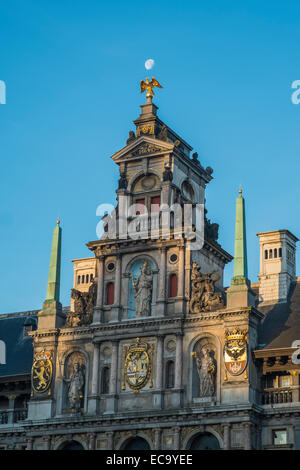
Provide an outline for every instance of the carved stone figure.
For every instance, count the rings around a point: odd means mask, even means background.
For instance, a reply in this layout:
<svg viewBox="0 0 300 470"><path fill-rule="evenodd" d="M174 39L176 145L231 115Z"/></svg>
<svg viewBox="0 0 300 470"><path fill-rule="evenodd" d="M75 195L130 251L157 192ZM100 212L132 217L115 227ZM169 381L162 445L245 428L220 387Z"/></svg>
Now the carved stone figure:
<svg viewBox="0 0 300 470"><path fill-rule="evenodd" d="M202 348L200 356L194 351L193 355L196 361L197 370L199 378L199 397L211 397L215 395L215 378L217 367L216 361L213 356L214 351L206 346Z"/></svg>
<svg viewBox="0 0 300 470"><path fill-rule="evenodd" d="M132 280L134 288L134 293L136 305L136 316L148 316L150 313L150 304L152 296L152 290L153 278L150 267L147 264L145 261L141 269L141 273L136 281L134 279L132 274Z"/></svg>
<svg viewBox="0 0 300 470"><path fill-rule="evenodd" d="M173 173L170 167L171 166L166 165L163 173L163 179L164 183L166 181L172 181L173 179Z"/></svg>
<svg viewBox="0 0 300 470"><path fill-rule="evenodd" d="M222 292L215 292L215 283L220 279L220 275L215 271L202 275L200 268L194 260L192 267L191 278L192 283L191 300L190 309L191 313L199 313L205 311L211 311L219 309L225 306L222 297ZM212 276L216 276L213 279Z"/></svg>
<svg viewBox="0 0 300 470"><path fill-rule="evenodd" d="M74 362L73 371L69 379L64 379L68 384L68 398L69 404L71 409L76 411L76 412L80 411L83 396L84 378L84 374L82 368L78 362Z"/></svg>
<svg viewBox="0 0 300 470"><path fill-rule="evenodd" d="M97 291L97 283L95 279L94 279L89 288L88 292L82 292L76 289L72 289L71 294L71 298L74 299L74 312L72 311L68 312L65 327L74 327L88 325L92 322L93 312L94 307L96 303Z"/></svg>
<svg viewBox="0 0 300 470"><path fill-rule="evenodd" d="M136 138L134 131L129 131L129 138L127 140L127 145L134 141Z"/></svg>
<svg viewBox="0 0 300 470"><path fill-rule="evenodd" d="M168 133L167 126L164 124L157 136L158 139L169 143L173 142L168 138Z"/></svg>

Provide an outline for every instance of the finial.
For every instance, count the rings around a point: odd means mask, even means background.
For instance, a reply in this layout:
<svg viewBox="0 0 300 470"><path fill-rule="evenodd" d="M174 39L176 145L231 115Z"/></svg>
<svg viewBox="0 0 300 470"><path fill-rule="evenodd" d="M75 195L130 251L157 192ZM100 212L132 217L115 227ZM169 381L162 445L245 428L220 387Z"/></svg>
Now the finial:
<svg viewBox="0 0 300 470"><path fill-rule="evenodd" d="M154 92L153 89L154 87L163 88L157 80L156 80L153 76L151 81L150 82L148 77L146 77L145 81L143 80L142 79L140 83L141 89L141 93L142 93L146 90L147 90L146 95L147 101L151 103L154 96Z"/></svg>
<svg viewBox="0 0 300 470"><path fill-rule="evenodd" d="M61 224L60 223L60 218L58 216L57 221L57 225Z"/></svg>
<svg viewBox="0 0 300 470"><path fill-rule="evenodd" d="M242 188L240 183L240 186L239 191L238 191L241 196L242 194Z"/></svg>

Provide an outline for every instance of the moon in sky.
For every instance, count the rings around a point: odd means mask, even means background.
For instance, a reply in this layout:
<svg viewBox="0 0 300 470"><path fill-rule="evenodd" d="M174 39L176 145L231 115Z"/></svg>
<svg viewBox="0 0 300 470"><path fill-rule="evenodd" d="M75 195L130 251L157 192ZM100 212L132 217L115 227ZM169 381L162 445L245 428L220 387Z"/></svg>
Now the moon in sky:
<svg viewBox="0 0 300 470"><path fill-rule="evenodd" d="M154 67L155 61L152 59L147 59L145 62L145 68L148 70L152 69Z"/></svg>

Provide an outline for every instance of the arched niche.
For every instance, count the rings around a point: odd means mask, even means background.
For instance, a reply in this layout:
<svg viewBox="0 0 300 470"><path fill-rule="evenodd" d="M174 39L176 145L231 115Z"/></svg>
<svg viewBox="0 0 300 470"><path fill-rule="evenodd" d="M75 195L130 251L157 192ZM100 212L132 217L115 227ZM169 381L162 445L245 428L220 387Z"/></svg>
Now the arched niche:
<svg viewBox="0 0 300 470"><path fill-rule="evenodd" d="M219 400L219 386L218 388L220 373L220 346L216 337L210 334L204 334L192 343L190 349L190 358L191 362L190 371L190 384L191 382L190 394L191 402L203 404L211 404Z"/></svg>
<svg viewBox="0 0 300 470"><path fill-rule="evenodd" d="M85 354L81 351L76 350L68 354L64 362L63 396L62 407L65 412L79 413L80 412L86 410L87 400L88 369L87 364L87 360Z"/></svg>
<svg viewBox="0 0 300 470"><path fill-rule="evenodd" d="M128 301L127 318L140 318L150 316L153 314L153 307L155 306L157 295L157 276L158 272L157 265L154 259L146 255L142 255L137 257L136 257L129 262L126 268L126 277L128 282L127 286L128 294Z"/></svg>
<svg viewBox="0 0 300 470"><path fill-rule="evenodd" d="M129 451L136 450L151 450L150 444L149 444L145 438L138 436L134 437L132 437L124 441L120 448L120 450L131 450Z"/></svg>
<svg viewBox="0 0 300 470"><path fill-rule="evenodd" d="M187 443L186 449L191 450L218 450L220 449L220 445L219 441L216 436L209 432L202 432L194 434L192 437L190 437Z"/></svg>
<svg viewBox="0 0 300 470"><path fill-rule="evenodd" d="M151 191L156 191L160 190L161 186L161 176L152 170L151 173L145 174L143 170L133 176L128 183L128 190L132 193L136 194L139 193L143 193Z"/></svg>
<svg viewBox="0 0 300 470"><path fill-rule="evenodd" d="M72 450L70 451L79 450L85 450L83 446L80 442L75 440L70 440L72 441L67 441L62 443L57 450Z"/></svg>

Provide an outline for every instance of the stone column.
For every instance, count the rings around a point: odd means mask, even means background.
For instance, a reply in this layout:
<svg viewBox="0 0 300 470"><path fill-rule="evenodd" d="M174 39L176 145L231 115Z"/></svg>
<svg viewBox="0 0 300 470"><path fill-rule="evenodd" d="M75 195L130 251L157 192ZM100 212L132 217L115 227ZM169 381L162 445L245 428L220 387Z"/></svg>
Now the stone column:
<svg viewBox="0 0 300 470"><path fill-rule="evenodd" d="M181 446L180 445L180 439L181 429L178 427L176 427L172 430L174 430L174 436L173 440L174 444L174 450L180 450Z"/></svg>
<svg viewBox="0 0 300 470"><path fill-rule="evenodd" d="M165 336L161 335L157 337L157 342L156 363L156 389L161 390L163 386L163 355L164 337Z"/></svg>
<svg viewBox="0 0 300 470"><path fill-rule="evenodd" d="M153 407L156 408L163 409L163 370L164 370L163 365L163 358L164 336L162 335L157 336L156 355L156 364L155 385L155 389L153 393Z"/></svg>
<svg viewBox="0 0 300 470"><path fill-rule="evenodd" d="M160 450L162 446L161 447L161 443L162 429L160 428L156 428L154 432L154 449L156 450Z"/></svg>
<svg viewBox="0 0 300 470"><path fill-rule="evenodd" d="M106 433L107 439L107 450L113 450L114 448L114 432L108 432Z"/></svg>
<svg viewBox="0 0 300 470"><path fill-rule="evenodd" d="M176 349L175 370L175 388L176 388L180 389L182 384L182 357L183 341L183 337L182 333L177 333L176 338Z"/></svg>
<svg viewBox="0 0 300 470"><path fill-rule="evenodd" d="M103 301L104 279L104 256L100 256L98 259L98 274L97 295L97 299L96 306L94 311L93 322L94 324L101 323L103 320L103 311L102 309L103 305Z"/></svg>
<svg viewBox="0 0 300 470"><path fill-rule="evenodd" d="M14 413L15 401L16 397L15 395L11 395L10 397L9 395L9 401L8 418L8 424L12 424L14 421Z"/></svg>
<svg viewBox="0 0 300 470"><path fill-rule="evenodd" d="M27 445L26 450L33 450L33 439L34 438L30 437L28 438L27 439Z"/></svg>
<svg viewBox="0 0 300 470"><path fill-rule="evenodd" d="M114 288L115 286L114 293L114 304L111 309L110 314L110 321L113 322L120 321L120 317L121 295L121 258L120 254L117 254L116 259L115 277Z"/></svg>
<svg viewBox="0 0 300 470"><path fill-rule="evenodd" d="M166 247L162 246L160 250L161 250L160 265L160 271L159 296L159 301L164 302L166 298Z"/></svg>
<svg viewBox="0 0 300 470"><path fill-rule="evenodd" d="M244 422L244 450L251 450L251 424L250 422L246 422L245 424Z"/></svg>
<svg viewBox="0 0 300 470"><path fill-rule="evenodd" d="M44 438L45 446L45 450L50 450L51 448L51 436L45 436Z"/></svg>
<svg viewBox="0 0 300 470"><path fill-rule="evenodd" d="M229 423L225 423L223 426L224 434L224 445L223 449L226 450L230 450L231 446L231 426Z"/></svg>
<svg viewBox="0 0 300 470"><path fill-rule="evenodd" d="M119 342L117 341L113 341L112 344L112 353L111 370L110 377L109 392L110 396L106 399L107 408L106 413L112 413L116 412L117 408L117 389L118 367L118 352Z"/></svg>
<svg viewBox="0 0 300 470"><path fill-rule="evenodd" d="M117 254L116 263L115 282L115 304L118 306L120 306L121 302L121 258L120 254Z"/></svg>
<svg viewBox="0 0 300 470"><path fill-rule="evenodd" d="M91 450L95 450L95 448L96 434L94 433L90 433L89 436L88 449Z"/></svg>
<svg viewBox="0 0 300 470"><path fill-rule="evenodd" d="M95 414L98 412L99 406L99 372L100 350L100 343L94 343L93 358L92 371L92 375L91 396L89 397L88 408L89 414Z"/></svg>
<svg viewBox="0 0 300 470"><path fill-rule="evenodd" d="M183 298L184 294L184 279L185 275L184 256L184 245L183 245L179 247L179 261L178 284L178 297Z"/></svg>

